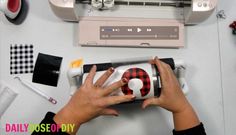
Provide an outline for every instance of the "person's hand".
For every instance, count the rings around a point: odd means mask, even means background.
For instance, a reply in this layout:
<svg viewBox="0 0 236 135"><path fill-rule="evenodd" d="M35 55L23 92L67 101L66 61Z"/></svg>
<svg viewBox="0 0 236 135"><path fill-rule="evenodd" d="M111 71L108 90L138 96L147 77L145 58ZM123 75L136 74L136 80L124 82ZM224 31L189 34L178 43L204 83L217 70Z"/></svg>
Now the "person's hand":
<svg viewBox="0 0 236 135"><path fill-rule="evenodd" d="M157 105L170 111L174 113L177 113L183 111L187 106L188 108L189 104L179 85L179 83L176 78L172 70L169 65L161 61L157 58L156 58L150 62L152 63L150 64L156 64L157 67L160 73L161 80L162 86L161 93L160 97L156 98L156 97L154 98L146 99L143 103L142 107L145 108L150 105Z"/></svg>
<svg viewBox="0 0 236 135"><path fill-rule="evenodd" d="M151 64L156 64L157 67L160 73L161 80L162 86L161 93L160 97L156 98L157 97L154 98L146 99L143 103L142 107L145 108L150 105L157 105L168 110L172 112L174 121L175 131L179 131L184 130L195 127L196 126L200 124L200 122L197 115L183 93L175 76L172 70L169 65L162 62L157 58L151 61Z"/></svg>
<svg viewBox="0 0 236 135"><path fill-rule="evenodd" d="M109 96L110 94L119 88L127 83L127 79L123 78L123 79L112 84L106 87L102 87L105 82L114 71L113 67L108 70L93 84L93 80L96 73L96 66L93 66L84 83L76 92L68 103L62 110L58 112L54 118L54 120L58 123L71 123L76 124L77 128L82 124L91 120L92 119L97 117L101 115L110 115L117 116L120 114L115 110L107 107L118 104L124 102L132 101L135 97L133 95L117 96Z"/></svg>

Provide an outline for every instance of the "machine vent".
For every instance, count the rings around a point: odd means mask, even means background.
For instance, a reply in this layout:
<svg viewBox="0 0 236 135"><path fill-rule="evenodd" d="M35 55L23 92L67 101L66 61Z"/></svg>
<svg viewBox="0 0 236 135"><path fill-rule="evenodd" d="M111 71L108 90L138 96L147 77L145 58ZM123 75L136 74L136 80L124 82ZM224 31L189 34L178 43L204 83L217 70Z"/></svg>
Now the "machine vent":
<svg viewBox="0 0 236 135"><path fill-rule="evenodd" d="M142 0L144 1L138 0L115 0L115 5L120 5L135 6L164 6L179 7L189 6L191 5L191 1L181 0Z"/></svg>
<svg viewBox="0 0 236 135"><path fill-rule="evenodd" d="M119 5L134 6L163 6L180 7L186 7L191 6L191 0L115 0L115 5ZM76 3L85 4L91 4L91 0L76 0Z"/></svg>

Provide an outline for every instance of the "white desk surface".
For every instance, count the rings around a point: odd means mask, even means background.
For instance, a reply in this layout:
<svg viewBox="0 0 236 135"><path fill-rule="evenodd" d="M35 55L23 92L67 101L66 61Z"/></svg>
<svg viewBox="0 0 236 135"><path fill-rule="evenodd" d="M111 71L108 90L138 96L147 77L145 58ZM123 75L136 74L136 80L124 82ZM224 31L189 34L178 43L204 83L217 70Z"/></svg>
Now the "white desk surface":
<svg viewBox="0 0 236 135"><path fill-rule="evenodd" d="M222 77L222 86L223 90L222 90L224 105L225 128L225 135L234 135L236 131L235 129L236 121L236 108L234 104L236 101L236 52L235 54L236 48L236 36L231 34L232 33L230 29L227 29L227 28L231 22L236 21L236 9L233 7L236 5L236 1L228 0L223 0L225 1L220 1L219 10L224 10L226 15L227 15L227 19L225 20L219 20L220 50L221 59Z"/></svg>
<svg viewBox="0 0 236 135"><path fill-rule="evenodd" d="M77 24L64 22L59 19L52 13L47 0L36 0L29 1L30 7L30 11L26 20L22 25L16 26L9 23L1 13L0 19L0 79L11 85L19 94L13 103L4 114L1 120L1 129L0 134L4 134L4 127L6 123L39 123L48 111L56 112L67 103L70 97L69 92L69 84L66 75L69 63L78 58L84 58L86 62L103 62L111 59L147 56L171 57L184 59L188 66L187 73L187 80L189 85L190 91L187 97L194 107L205 126L206 130L209 135L234 135L232 126L236 124L236 115L232 116L236 111L234 104L236 99L235 90L236 86L235 82L236 78L236 58L235 51L236 38L231 35L230 29L225 28L230 22L223 21L218 24L224 26L219 28L215 13L206 21L200 25L186 27L186 47L181 49L161 49L129 48L112 48L106 47L100 48L76 46L76 34ZM158 107L151 107L145 110L141 109L140 105L126 105L118 108L121 114L118 118L110 117L100 117L85 124L80 129L78 134L83 135L118 135L122 134L139 135L170 135L173 128L172 118L170 113ZM18 82L9 74L10 64L10 44L34 44L34 57L36 58L39 52L63 57L60 79L57 88L31 83L36 87L42 90L49 95L51 95L58 100L58 105L53 105L23 86ZM220 6L229 12L228 15L233 17L233 7L236 3L229 0L225 0ZM25 74L19 76L31 82L32 78L32 74ZM221 29L220 36L220 41L218 33Z"/></svg>

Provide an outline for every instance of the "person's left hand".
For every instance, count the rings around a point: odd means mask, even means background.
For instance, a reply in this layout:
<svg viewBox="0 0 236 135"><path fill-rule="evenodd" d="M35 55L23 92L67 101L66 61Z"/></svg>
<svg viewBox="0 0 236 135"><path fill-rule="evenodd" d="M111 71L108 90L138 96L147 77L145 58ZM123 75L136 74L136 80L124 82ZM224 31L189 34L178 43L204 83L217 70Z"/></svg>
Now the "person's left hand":
<svg viewBox="0 0 236 135"><path fill-rule="evenodd" d="M102 87L105 82L110 76L114 71L113 67L108 70L93 84L93 80L96 73L96 66L93 66L84 83L76 92L66 106L59 112L57 114L54 118L54 120L58 123L73 123L77 125L78 126L88 121L101 115L112 115L117 116L120 114L115 110L107 107L117 104L134 100L135 96L134 95L116 96L109 96L111 93L127 83L127 79L124 78L106 87Z"/></svg>

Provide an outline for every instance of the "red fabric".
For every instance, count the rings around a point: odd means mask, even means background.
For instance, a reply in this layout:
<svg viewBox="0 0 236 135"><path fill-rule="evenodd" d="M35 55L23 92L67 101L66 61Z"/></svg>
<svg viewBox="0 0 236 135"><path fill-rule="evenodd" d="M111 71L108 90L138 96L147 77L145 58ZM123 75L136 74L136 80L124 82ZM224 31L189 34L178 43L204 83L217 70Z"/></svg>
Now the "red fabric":
<svg viewBox="0 0 236 135"><path fill-rule="evenodd" d="M234 29L236 29L236 21L234 21L231 25L230 23L230 27Z"/></svg>
<svg viewBox="0 0 236 135"><path fill-rule="evenodd" d="M10 11L15 13L16 12L17 12L20 7L20 0L8 0L8 5L7 3L8 9L9 11L10 9Z"/></svg>
<svg viewBox="0 0 236 135"><path fill-rule="evenodd" d="M122 77L122 78L126 78L128 81L135 78L139 79L143 82L143 86L140 90L142 97L147 95L150 91L150 79L147 73L143 69L137 68L131 68L126 71L125 72ZM133 94L133 90L129 89L128 84L125 85L121 87L122 91L125 95L131 95Z"/></svg>

